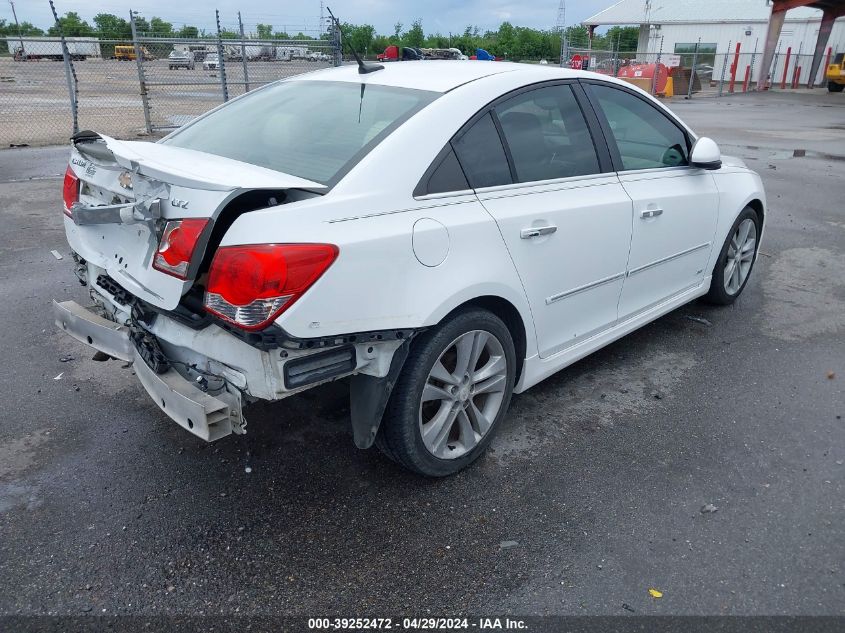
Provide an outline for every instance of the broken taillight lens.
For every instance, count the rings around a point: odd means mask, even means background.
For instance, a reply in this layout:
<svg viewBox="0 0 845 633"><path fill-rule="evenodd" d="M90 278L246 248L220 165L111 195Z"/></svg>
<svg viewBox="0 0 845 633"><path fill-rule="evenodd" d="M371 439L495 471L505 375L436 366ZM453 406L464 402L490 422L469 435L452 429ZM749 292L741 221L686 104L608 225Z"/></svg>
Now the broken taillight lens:
<svg viewBox="0 0 845 633"><path fill-rule="evenodd" d="M208 311L229 322L247 330L261 329L274 320L308 290L331 265L338 255L338 247L330 244L266 244L262 245L220 247L215 255L210 268L205 300L205 306Z"/></svg>
<svg viewBox="0 0 845 633"><path fill-rule="evenodd" d="M72 170L70 166L68 166L64 177L63 190L64 213L69 217L73 217L71 211L72 207L79 199L79 189L80 191L79 179Z"/></svg>
<svg viewBox="0 0 845 633"><path fill-rule="evenodd" d="M198 243L200 236L208 223L208 219L185 219L168 221L163 232L160 244L153 261L153 267L162 272L184 280L187 276L188 270Z"/></svg>

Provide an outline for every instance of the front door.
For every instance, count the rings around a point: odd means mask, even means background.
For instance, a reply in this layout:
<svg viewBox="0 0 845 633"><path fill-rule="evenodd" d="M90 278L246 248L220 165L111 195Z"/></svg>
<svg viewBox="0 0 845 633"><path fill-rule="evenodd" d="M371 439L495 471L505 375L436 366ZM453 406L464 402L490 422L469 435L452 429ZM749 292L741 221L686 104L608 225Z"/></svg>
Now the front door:
<svg viewBox="0 0 845 633"><path fill-rule="evenodd" d="M643 98L622 89L607 85L592 84L587 86L597 107L605 118L609 144L616 146L620 181L633 202L633 230L627 277L619 303L619 320L625 319L700 284L707 273L705 269L712 249L718 214L719 197L713 176L709 172L689 166L690 141L684 130L665 113Z"/></svg>

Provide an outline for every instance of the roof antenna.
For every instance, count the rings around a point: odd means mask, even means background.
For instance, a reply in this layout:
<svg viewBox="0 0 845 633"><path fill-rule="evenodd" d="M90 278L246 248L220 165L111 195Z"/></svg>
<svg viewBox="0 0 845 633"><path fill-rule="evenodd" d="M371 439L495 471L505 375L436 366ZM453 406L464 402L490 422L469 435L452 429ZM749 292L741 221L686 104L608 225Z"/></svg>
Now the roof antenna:
<svg viewBox="0 0 845 633"><path fill-rule="evenodd" d="M384 66L379 64L368 64L363 61L355 50L348 44L347 47L354 57L358 65L358 70L359 74L367 74L384 69ZM326 8L332 20L340 33L343 43L346 44L346 38L342 30L341 25L328 6Z"/></svg>

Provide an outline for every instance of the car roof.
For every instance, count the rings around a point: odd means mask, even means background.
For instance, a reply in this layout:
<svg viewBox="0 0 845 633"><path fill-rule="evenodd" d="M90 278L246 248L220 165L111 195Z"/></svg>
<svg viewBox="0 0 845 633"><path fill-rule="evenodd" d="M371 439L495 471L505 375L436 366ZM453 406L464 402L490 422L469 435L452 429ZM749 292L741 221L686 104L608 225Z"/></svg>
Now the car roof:
<svg viewBox="0 0 845 633"><path fill-rule="evenodd" d="M296 80L343 81L432 91L444 93L470 82L487 77L504 73L517 72L526 77L526 83L547 79L566 78L575 78L581 76L594 76L593 74L547 65L469 60L425 60L419 61L386 62L383 70L361 75L356 64L349 64L290 78Z"/></svg>

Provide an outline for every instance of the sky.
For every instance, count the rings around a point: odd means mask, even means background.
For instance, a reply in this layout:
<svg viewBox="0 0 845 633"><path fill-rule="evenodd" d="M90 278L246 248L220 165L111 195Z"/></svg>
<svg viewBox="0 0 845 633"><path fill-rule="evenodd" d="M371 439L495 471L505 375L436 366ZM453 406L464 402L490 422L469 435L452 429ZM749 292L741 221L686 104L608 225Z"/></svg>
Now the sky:
<svg viewBox="0 0 845 633"><path fill-rule="evenodd" d="M406 30L416 18L421 19L425 32L462 32L467 25L477 25L481 31L497 28L502 21L509 21L515 25L546 29L555 27L560 0L388 0L324 0L342 22L373 24L379 34L392 34L395 22L402 22ZM54 0L59 15L74 10L90 23L97 13L112 13L126 17L130 9L138 11L148 19L156 15L177 26L187 24L211 30L214 26L214 8L220 9L222 25L230 27L237 24L237 12L241 11L246 30L252 30L257 23L270 23L276 29L291 32L318 27L320 12L320 0L177 0ZM13 0L20 21L28 21L45 29L53 23L48 0ZM566 24L574 24L613 4L616 0L567 0L566 5ZM12 11L8 0L0 0L0 18L12 22Z"/></svg>

